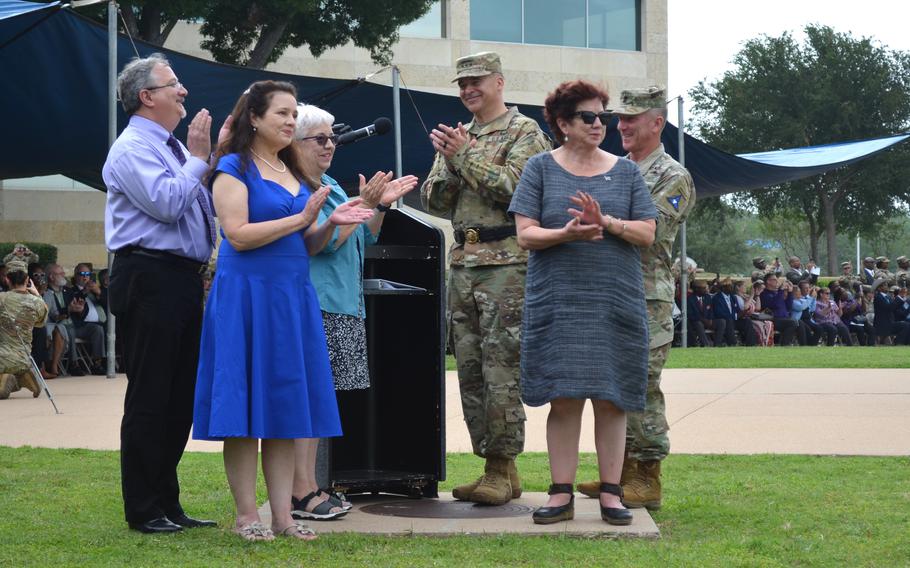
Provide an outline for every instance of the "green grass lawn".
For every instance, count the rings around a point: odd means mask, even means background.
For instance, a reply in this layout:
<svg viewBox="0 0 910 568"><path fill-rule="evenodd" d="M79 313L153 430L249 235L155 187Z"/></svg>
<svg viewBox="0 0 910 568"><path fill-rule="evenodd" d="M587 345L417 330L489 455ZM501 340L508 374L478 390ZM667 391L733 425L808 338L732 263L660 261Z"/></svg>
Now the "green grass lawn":
<svg viewBox="0 0 910 568"><path fill-rule="evenodd" d="M769 348L747 347L723 348L672 348L665 368L878 368L910 368L910 347L820 347L777 347ZM446 358L446 370L455 370L455 358L449 354Z"/></svg>
<svg viewBox="0 0 910 568"><path fill-rule="evenodd" d="M0 447L0 566L462 566L706 566L905 566L910 564L910 457L712 456L671 455L664 465L664 508L653 515L662 532L661 540L618 540L504 536L435 538L425 537L372 537L357 535L325 535L312 544L282 540L271 543L245 543L229 532L233 509L219 454L188 453L181 463L182 500L192 515L219 520L221 528L192 530L176 535L151 537L127 530L121 514L118 452ZM526 491L544 491L548 483L546 455L525 454L518 460ZM440 488L445 490L478 474L481 462L471 455L451 454L448 460L449 480ZM583 454L579 479L595 476L595 457Z"/></svg>

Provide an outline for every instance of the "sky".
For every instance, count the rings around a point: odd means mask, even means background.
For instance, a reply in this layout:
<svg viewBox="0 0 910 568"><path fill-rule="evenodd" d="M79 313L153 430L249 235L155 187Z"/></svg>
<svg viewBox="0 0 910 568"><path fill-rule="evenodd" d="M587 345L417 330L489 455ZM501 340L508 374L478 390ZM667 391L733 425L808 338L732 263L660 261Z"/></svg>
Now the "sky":
<svg viewBox="0 0 910 568"><path fill-rule="evenodd" d="M801 31L807 24L815 23L829 26L839 32L850 32L855 37L871 37L890 49L910 51L910 32L907 27L910 17L910 1L904 0L668 0L668 98L682 94L688 100L688 91L703 79L711 80L720 78L726 70L732 69L732 60L745 41L764 35L775 37L786 31L792 32L800 44L805 39ZM675 112L671 112L670 122L677 123Z"/></svg>

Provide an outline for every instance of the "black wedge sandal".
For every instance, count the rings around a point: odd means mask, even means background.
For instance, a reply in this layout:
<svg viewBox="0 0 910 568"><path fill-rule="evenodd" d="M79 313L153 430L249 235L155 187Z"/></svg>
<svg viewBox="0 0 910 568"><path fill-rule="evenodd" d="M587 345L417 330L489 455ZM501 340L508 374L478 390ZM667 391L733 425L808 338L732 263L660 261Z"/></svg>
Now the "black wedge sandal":
<svg viewBox="0 0 910 568"><path fill-rule="evenodd" d="M602 519L611 525L625 526L631 524L633 519L633 514L629 509L623 508L617 508L605 507L601 505L600 507ZM618 496L622 501L623 495L623 491L621 485L603 482L601 482L599 488L601 493L607 493Z"/></svg>
<svg viewBox="0 0 910 568"><path fill-rule="evenodd" d="M552 507L542 507L537 509L532 515L532 519L535 524L551 524L574 519L574 489L572 484L551 484L548 493L549 495L560 494L571 494L569 502L565 505Z"/></svg>

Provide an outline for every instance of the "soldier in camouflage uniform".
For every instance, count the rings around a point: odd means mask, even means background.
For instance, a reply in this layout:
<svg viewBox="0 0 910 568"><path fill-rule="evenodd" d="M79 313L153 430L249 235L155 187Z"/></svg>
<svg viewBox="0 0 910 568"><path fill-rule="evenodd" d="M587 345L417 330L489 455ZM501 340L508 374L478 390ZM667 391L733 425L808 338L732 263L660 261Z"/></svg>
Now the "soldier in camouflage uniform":
<svg viewBox="0 0 910 568"><path fill-rule="evenodd" d="M898 269L894 275L896 285L902 288L910 288L910 259L903 255L896 258L896 261L898 265Z"/></svg>
<svg viewBox="0 0 910 568"><path fill-rule="evenodd" d="M889 269L890 261L891 260L884 256L880 256L875 258L875 264L876 268L873 277L875 280L882 279L887 282L889 287L895 284L896 280L895 275Z"/></svg>
<svg viewBox="0 0 910 568"><path fill-rule="evenodd" d="M27 387L36 398L41 392L41 388L32 374L30 358L33 327L42 327L46 321L48 309L34 285L28 277L26 262L20 257L15 256L5 263L12 287L10 291L0 293L0 399L7 399L11 393Z"/></svg>
<svg viewBox="0 0 910 568"><path fill-rule="evenodd" d="M457 363L463 411L475 454L486 460L484 475L474 482L454 488L453 495L458 499L499 505L522 494L514 457L523 451L525 414L519 395L519 341L528 253L519 248L513 221L506 212L525 163L532 156L552 147L536 122L505 106L503 96L504 81L499 55L489 51L460 58L457 62L457 80L463 105L474 115L471 123L451 127L440 124L429 136L437 153L432 170L421 189L422 205L432 215L451 216L456 240L450 252L450 278L448 288L449 333Z"/></svg>
<svg viewBox="0 0 910 568"><path fill-rule="evenodd" d="M774 266L768 267L764 257L756 257L751 260L755 269L751 272L751 281L762 280L763 282L766 275L771 274L781 275L782 271L779 261L775 260Z"/></svg>
<svg viewBox="0 0 910 568"><path fill-rule="evenodd" d="M855 297L862 294L857 291L857 286L862 284L861 277L854 273L852 265L849 261L841 262L842 274L838 280L841 286L850 292Z"/></svg>
<svg viewBox="0 0 910 568"><path fill-rule="evenodd" d="M680 225L685 221L695 202L694 182L688 171L666 153L659 138L666 122L665 90L658 87L622 91L620 107L612 110L620 119L618 127L627 156L638 164L658 211L655 242L641 253L642 269L648 315L650 344L645 412L627 414L626 455L622 469L623 502L626 506L659 509L661 505L660 462L670 453L664 396L660 387L660 378L673 338L672 312L675 282L671 271L673 246ZM578 484L579 491L592 497L599 496L599 481Z"/></svg>

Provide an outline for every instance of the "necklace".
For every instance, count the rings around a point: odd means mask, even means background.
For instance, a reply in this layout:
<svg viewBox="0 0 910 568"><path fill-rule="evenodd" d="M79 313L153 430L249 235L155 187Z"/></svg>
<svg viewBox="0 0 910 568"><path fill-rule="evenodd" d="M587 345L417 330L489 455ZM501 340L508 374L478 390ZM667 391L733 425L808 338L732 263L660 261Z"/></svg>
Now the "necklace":
<svg viewBox="0 0 910 568"><path fill-rule="evenodd" d="M261 160L268 166L273 170L279 173L285 173L287 170L286 164L279 158L278 160L282 168L280 169L274 166L267 160L258 154L250 148L250 152L255 156Z"/></svg>

